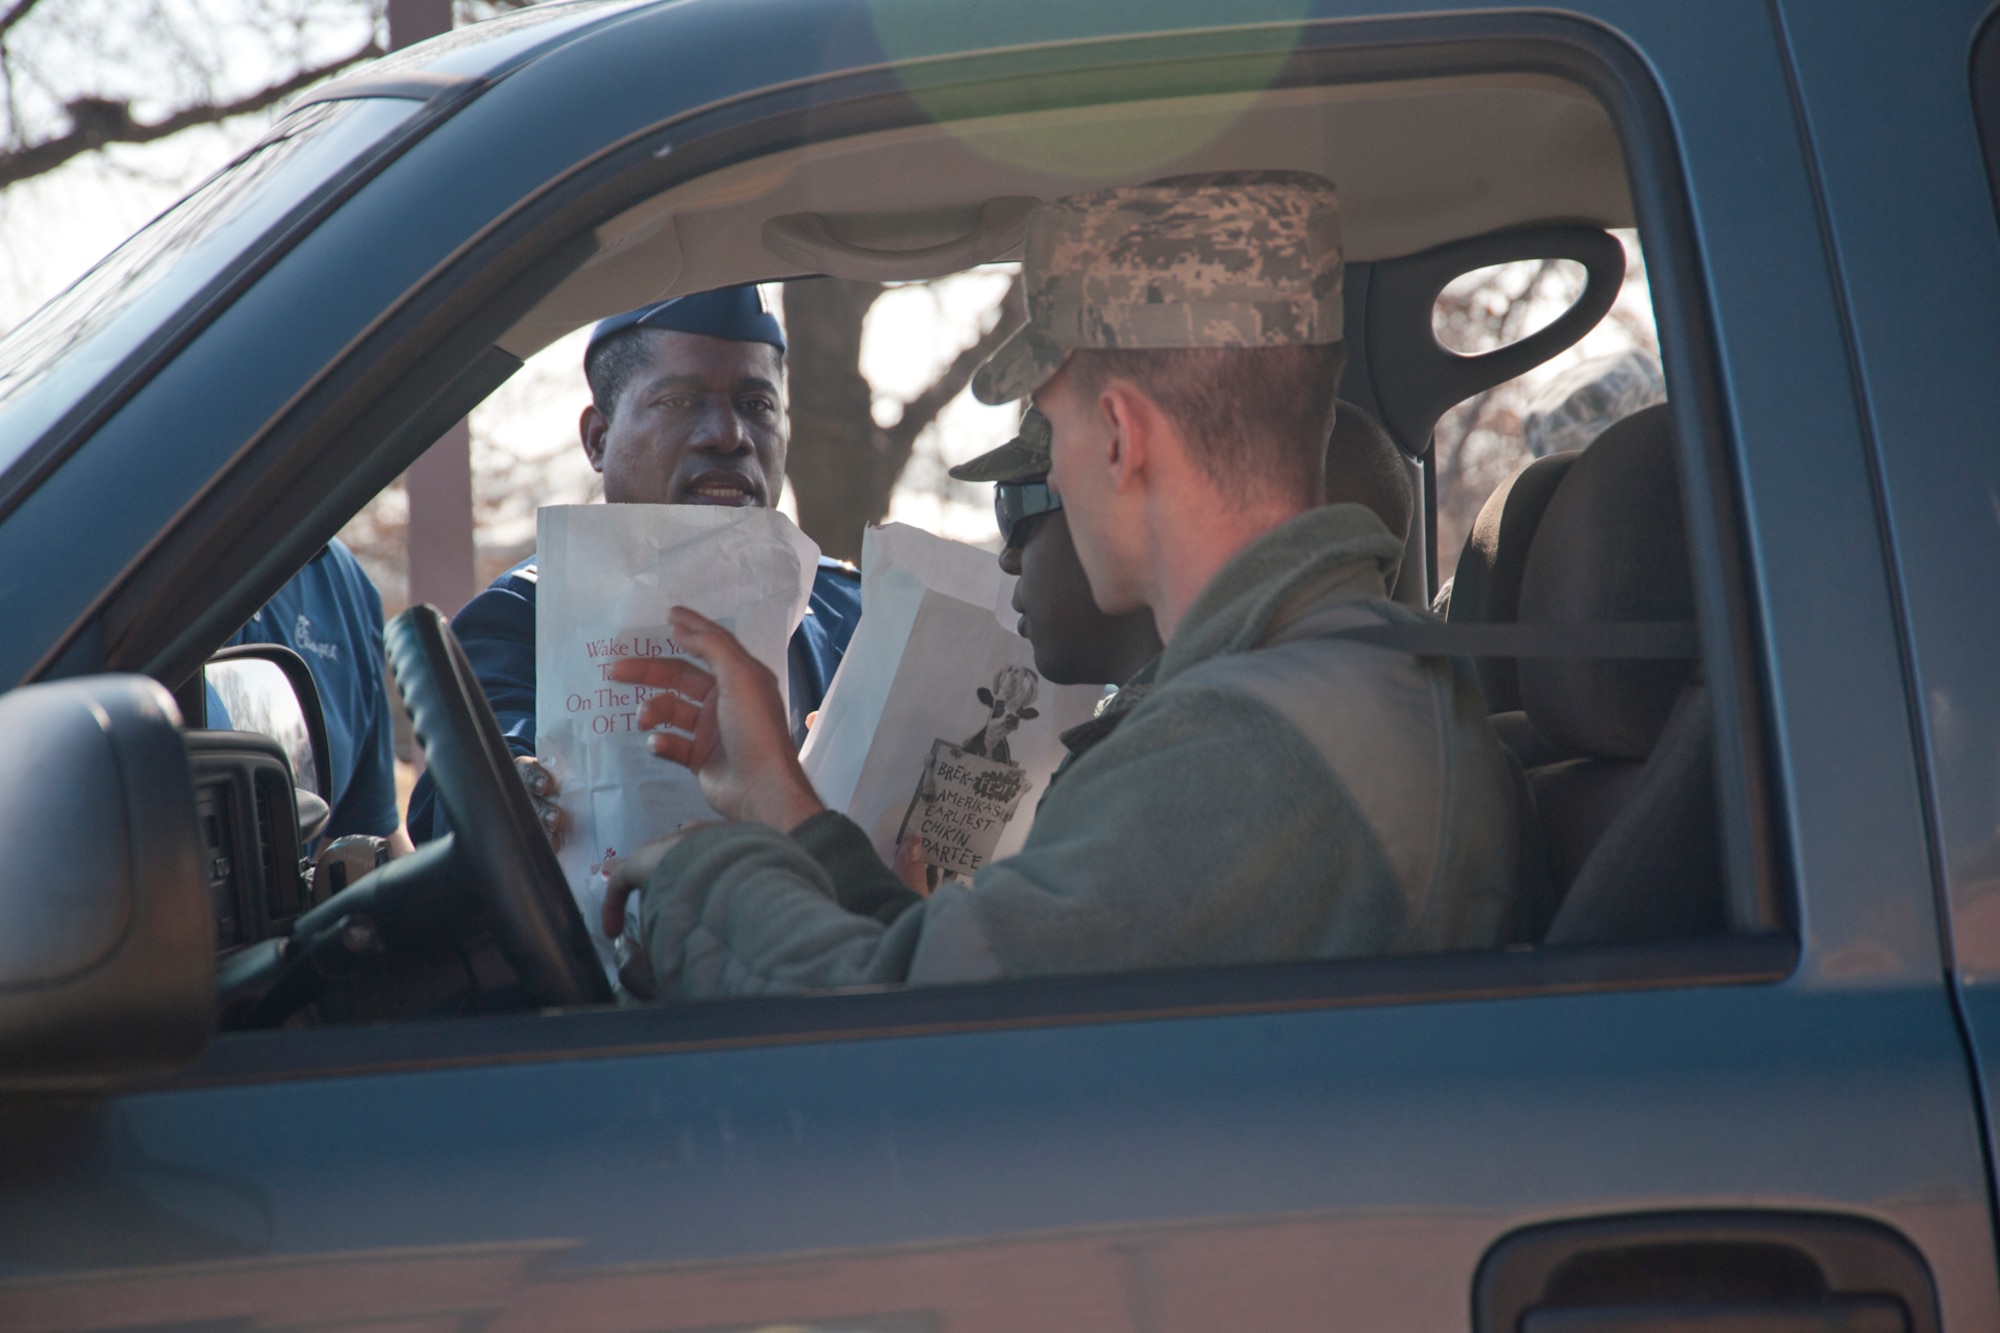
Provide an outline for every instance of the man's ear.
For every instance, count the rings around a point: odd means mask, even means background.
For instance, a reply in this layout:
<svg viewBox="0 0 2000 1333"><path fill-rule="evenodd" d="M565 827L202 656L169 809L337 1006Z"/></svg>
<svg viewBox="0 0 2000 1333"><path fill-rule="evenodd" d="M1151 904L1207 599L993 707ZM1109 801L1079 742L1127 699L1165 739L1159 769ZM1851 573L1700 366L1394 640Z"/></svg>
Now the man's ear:
<svg viewBox="0 0 2000 1333"><path fill-rule="evenodd" d="M579 430L582 447L593 471L603 473L605 444L610 423L607 417L594 404L584 407L579 419Z"/></svg>
<svg viewBox="0 0 2000 1333"><path fill-rule="evenodd" d="M1129 382L1114 378L1107 383L1099 396L1098 409L1103 415L1107 438L1105 463L1115 490L1124 492L1131 488L1146 471L1158 410L1151 400Z"/></svg>

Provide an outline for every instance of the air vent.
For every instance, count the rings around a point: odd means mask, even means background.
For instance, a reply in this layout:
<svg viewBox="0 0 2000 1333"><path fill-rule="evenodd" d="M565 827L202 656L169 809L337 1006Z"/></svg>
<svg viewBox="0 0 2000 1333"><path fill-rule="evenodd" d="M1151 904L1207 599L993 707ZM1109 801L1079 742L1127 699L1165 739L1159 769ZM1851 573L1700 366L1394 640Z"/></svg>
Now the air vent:
<svg viewBox="0 0 2000 1333"><path fill-rule="evenodd" d="M287 932L292 921L303 909L300 877L297 872L297 830L289 823L292 807L288 778L274 767L261 767L256 773L254 786L258 847L266 904L267 929L272 933Z"/></svg>
<svg viewBox="0 0 2000 1333"><path fill-rule="evenodd" d="M226 949L245 942L237 895L237 876L234 861L234 839L227 783L203 785L197 792L197 810L203 846L204 865L216 928L216 947Z"/></svg>

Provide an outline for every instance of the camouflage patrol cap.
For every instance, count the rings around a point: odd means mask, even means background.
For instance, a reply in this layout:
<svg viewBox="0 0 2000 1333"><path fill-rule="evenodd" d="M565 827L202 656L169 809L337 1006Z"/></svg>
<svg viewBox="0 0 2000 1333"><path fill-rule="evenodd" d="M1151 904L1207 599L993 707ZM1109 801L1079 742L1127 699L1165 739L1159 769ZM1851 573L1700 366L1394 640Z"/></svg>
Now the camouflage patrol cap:
<svg viewBox="0 0 2000 1333"><path fill-rule="evenodd" d="M1033 480L1047 475L1051 468L1051 428L1047 419L1038 409L1030 407L1024 415L1017 435L995 449L949 469L949 475L956 480L976 482L1012 482Z"/></svg>
<svg viewBox="0 0 2000 1333"><path fill-rule="evenodd" d="M1244 171L1196 174L1070 196L1038 207L1026 223L1024 269L1028 322L994 353L973 378L974 396L993 405L1031 394L1057 372L1071 350L1082 348L1173 349L1333 343L1342 338L1342 252L1337 190L1331 181L1308 172Z"/></svg>

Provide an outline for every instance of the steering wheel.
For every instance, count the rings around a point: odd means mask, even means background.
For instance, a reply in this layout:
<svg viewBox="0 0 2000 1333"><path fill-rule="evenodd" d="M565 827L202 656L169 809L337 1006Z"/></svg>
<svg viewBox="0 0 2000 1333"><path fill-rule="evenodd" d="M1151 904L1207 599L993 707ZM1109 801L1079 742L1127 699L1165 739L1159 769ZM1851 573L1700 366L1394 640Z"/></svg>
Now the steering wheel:
<svg viewBox="0 0 2000 1333"><path fill-rule="evenodd" d="M455 854L463 860L503 951L535 1001L548 1007L608 1003L615 999L577 905L531 803L483 691L442 612L422 604L398 614L385 631L386 654L454 833Z"/></svg>

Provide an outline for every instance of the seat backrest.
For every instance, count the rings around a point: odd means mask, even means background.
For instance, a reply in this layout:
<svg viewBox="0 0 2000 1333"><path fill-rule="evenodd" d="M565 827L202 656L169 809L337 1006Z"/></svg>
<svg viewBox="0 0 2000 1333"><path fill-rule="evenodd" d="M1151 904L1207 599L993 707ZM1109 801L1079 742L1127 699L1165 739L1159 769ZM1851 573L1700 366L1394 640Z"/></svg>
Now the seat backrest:
<svg viewBox="0 0 2000 1333"><path fill-rule="evenodd" d="M1694 603L1674 444L1667 408L1661 404L1615 423L1578 456L1548 503L1527 554L1518 595L1517 619L1524 624L1693 620ZM1693 668L1688 661L1573 658L1526 659L1517 664L1522 706L1541 735L1572 754L1638 760L1647 757Z"/></svg>
<svg viewBox="0 0 2000 1333"><path fill-rule="evenodd" d="M1557 488L1579 454L1561 453L1538 459L1503 482L1488 496L1467 536L1453 578L1447 621L1454 624L1511 623L1517 619L1521 581L1532 539ZM1504 713L1522 709L1517 666L1513 659L1496 657L1475 660L1490 713Z"/></svg>
<svg viewBox="0 0 2000 1333"><path fill-rule="evenodd" d="M1546 939L1551 943L1610 943L1707 933L1723 925L1710 706L1691 661L1527 658L1517 664L1521 703L1534 730L1573 758L1538 767L1530 773L1560 904ZM1671 421L1664 405L1638 412L1604 431L1562 476L1536 528L1520 577L1516 611L1521 624L1563 624L1693 620L1694 600Z"/></svg>
<svg viewBox="0 0 2000 1333"><path fill-rule="evenodd" d="M1543 941L1550 944L1612 944L1712 936L1728 932L1714 766L1712 707L1705 687L1690 684L1671 713L1653 753L1639 766L1618 810L1595 843L1564 894Z"/></svg>

